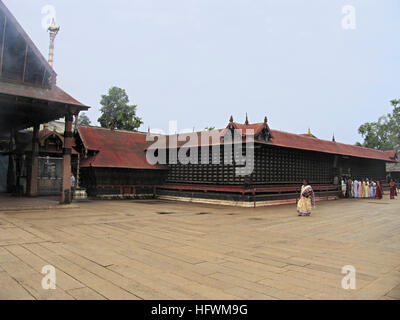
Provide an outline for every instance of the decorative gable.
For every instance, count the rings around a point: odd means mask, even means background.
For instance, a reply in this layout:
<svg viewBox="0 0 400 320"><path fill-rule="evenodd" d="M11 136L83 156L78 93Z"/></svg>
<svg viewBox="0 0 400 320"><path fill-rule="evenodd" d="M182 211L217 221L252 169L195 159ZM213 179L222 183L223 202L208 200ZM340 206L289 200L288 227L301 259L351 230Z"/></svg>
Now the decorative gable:
<svg viewBox="0 0 400 320"><path fill-rule="evenodd" d="M259 134L255 136L255 140L259 140L267 142L272 138L272 136L268 127L266 127L262 129Z"/></svg>
<svg viewBox="0 0 400 320"><path fill-rule="evenodd" d="M230 130L231 132L229 137L234 137L233 134L237 134L237 135L242 137L250 136L254 136L255 140L258 140L267 142L271 140L272 136L270 129L267 122L267 118L266 116L263 123L250 124L246 114L246 120L244 124L235 123L232 116L230 119L230 122L226 128L227 132L226 131L224 138Z"/></svg>

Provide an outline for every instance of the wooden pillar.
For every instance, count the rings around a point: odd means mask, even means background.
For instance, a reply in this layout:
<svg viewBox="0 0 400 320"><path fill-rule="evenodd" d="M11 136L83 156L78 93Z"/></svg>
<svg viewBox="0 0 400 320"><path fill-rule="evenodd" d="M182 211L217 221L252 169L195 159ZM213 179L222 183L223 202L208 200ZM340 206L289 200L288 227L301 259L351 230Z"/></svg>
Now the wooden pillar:
<svg viewBox="0 0 400 320"><path fill-rule="evenodd" d="M77 160L76 180L75 185L76 189L79 189L80 187L80 153L78 153ZM79 111L78 111L75 116L75 128L74 132L77 132L79 123Z"/></svg>
<svg viewBox="0 0 400 320"><path fill-rule="evenodd" d="M7 177L7 192L12 194L15 190L16 181L15 178L14 155L14 130L10 130L9 150L8 166Z"/></svg>
<svg viewBox="0 0 400 320"><path fill-rule="evenodd" d="M38 167L39 145L39 139L38 137L40 125L36 125L33 127L32 146L31 161L29 177L29 186L28 195L31 196L37 196L38 194Z"/></svg>
<svg viewBox="0 0 400 320"><path fill-rule="evenodd" d="M72 144L73 134L72 129L73 115L69 114L65 116L65 127L64 138L63 161L63 185L60 204L71 204L71 164Z"/></svg>
<svg viewBox="0 0 400 320"><path fill-rule="evenodd" d="M77 165L76 180L75 185L76 189L79 189L80 187L80 153L78 153L77 158Z"/></svg>

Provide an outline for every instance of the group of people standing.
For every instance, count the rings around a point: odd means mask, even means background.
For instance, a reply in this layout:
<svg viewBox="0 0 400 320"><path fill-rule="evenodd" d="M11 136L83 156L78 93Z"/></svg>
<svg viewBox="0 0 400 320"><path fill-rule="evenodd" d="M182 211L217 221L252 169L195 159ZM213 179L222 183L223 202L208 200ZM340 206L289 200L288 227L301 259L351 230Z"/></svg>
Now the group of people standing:
<svg viewBox="0 0 400 320"><path fill-rule="evenodd" d="M370 198L382 199L383 195L383 189L381 181L375 181L367 179L353 180L351 178L347 179L342 179L341 184L341 188L343 197L348 198Z"/></svg>
<svg viewBox="0 0 400 320"><path fill-rule="evenodd" d="M355 180L343 178L341 181L341 190L344 198L361 198L378 199L382 199L384 193L381 181L375 181L367 179L355 179ZM299 216L310 216L312 210L315 206L315 195L313 189L307 180L304 180L301 189L300 193L300 197L297 203L297 211ZM396 182L392 179L389 184L390 190L390 199L394 199L397 194ZM337 176L335 179L335 184L339 180Z"/></svg>

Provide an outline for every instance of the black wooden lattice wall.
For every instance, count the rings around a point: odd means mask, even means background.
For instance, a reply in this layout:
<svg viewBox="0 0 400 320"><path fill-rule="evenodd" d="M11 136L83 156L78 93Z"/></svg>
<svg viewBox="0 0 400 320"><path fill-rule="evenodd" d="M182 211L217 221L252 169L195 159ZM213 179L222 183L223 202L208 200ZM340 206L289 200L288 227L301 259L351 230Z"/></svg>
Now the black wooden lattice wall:
<svg viewBox="0 0 400 320"><path fill-rule="evenodd" d="M187 165L177 164L168 164L169 169L167 182L176 183L196 183L230 185L240 185L248 183L255 184L282 184L301 183L303 179L307 179L314 184L332 184L335 175L347 175L358 178L385 179L385 165L384 161L354 158L350 158L317 152L284 148L267 145L257 145L254 151L254 170L250 177L237 176L234 171L239 166L235 163L231 165L224 164L223 149L221 145L220 158L220 164L212 164L212 153L210 148L209 164L201 164L201 153L199 149L198 160L199 164L191 164ZM335 165L335 157L339 158Z"/></svg>

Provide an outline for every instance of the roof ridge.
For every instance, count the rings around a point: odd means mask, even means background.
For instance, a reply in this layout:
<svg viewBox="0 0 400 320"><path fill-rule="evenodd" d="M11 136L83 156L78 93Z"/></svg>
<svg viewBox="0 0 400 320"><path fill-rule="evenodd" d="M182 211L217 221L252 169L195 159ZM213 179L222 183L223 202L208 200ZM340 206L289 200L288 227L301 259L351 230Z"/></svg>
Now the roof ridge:
<svg viewBox="0 0 400 320"><path fill-rule="evenodd" d="M285 131L273 129L270 130L272 131L276 131L288 134L293 135L299 136L312 139L315 141L315 140L319 140L324 142L328 142L332 144L339 144L347 146L355 147L363 149L377 151L383 152L387 152L396 151L394 150L382 150L371 148L355 145L342 142L333 141L319 138L315 138L310 136L306 134L301 134L293 133Z"/></svg>
<svg viewBox="0 0 400 320"><path fill-rule="evenodd" d="M99 129L108 131L113 132L129 133L138 134L142 134L146 135L148 133L146 132L137 131L121 130L116 130L118 129L111 130L110 128L106 128L97 126L93 126L89 125L89 126L78 125L78 128L82 128Z"/></svg>

